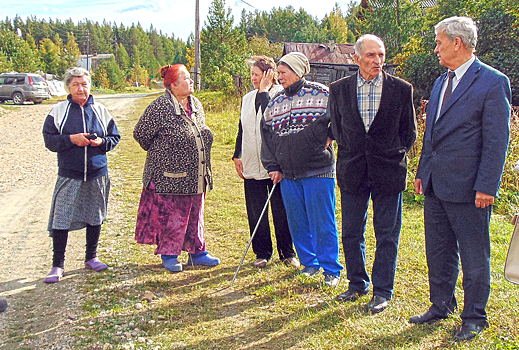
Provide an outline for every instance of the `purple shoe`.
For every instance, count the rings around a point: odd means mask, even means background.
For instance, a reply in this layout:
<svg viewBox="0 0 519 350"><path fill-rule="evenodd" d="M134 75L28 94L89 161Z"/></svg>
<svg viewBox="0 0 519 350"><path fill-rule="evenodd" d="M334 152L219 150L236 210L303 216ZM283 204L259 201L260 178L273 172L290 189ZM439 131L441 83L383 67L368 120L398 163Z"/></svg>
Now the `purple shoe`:
<svg viewBox="0 0 519 350"><path fill-rule="evenodd" d="M88 269L95 271L95 272L99 272L103 270L108 268L108 266L100 261L97 257L85 262L85 268Z"/></svg>
<svg viewBox="0 0 519 350"><path fill-rule="evenodd" d="M64 276L64 269L59 267L53 267L50 273L44 279L44 283L55 283L59 282L62 277Z"/></svg>

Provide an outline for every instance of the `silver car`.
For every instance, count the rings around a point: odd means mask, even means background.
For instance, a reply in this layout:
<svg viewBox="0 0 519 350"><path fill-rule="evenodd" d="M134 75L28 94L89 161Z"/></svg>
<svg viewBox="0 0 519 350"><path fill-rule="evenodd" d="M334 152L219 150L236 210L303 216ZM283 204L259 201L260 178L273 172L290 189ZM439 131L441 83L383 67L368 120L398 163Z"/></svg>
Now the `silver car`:
<svg viewBox="0 0 519 350"><path fill-rule="evenodd" d="M40 103L44 100L50 98L50 90L44 79L39 74L25 73L2 73L0 76L0 102L7 100L12 100L16 104L22 104L26 101L33 101L35 104Z"/></svg>

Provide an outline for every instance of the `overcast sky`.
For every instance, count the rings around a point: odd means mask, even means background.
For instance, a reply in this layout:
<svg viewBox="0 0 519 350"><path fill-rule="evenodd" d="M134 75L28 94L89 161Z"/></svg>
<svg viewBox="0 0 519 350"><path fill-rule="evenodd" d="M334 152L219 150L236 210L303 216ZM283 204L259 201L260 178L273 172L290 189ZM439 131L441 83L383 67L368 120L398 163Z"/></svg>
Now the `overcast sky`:
<svg viewBox="0 0 519 350"><path fill-rule="evenodd" d="M60 0L34 0L30 1L20 0L16 1L9 1L9 5L3 4L0 13L2 21L7 16L12 19L18 14L25 21L27 17L33 15L40 19L59 19L64 20L71 18L75 24L86 18L101 23L105 19L112 22L116 22L118 26L122 23L128 28L133 23L139 22L145 30L149 29L151 24L157 29L170 36L179 37L185 41L191 32L194 32L195 0L98 0L82 1ZM270 12L273 7L285 7L291 5L297 10L301 7L312 16L320 20L333 9L336 1L345 13L349 2L345 0L340 1L326 0L322 1L308 0L291 1L287 0L225 0L226 7L230 7L235 19L235 25L239 22L242 9L252 12L256 10ZM212 0L200 0L200 25L204 25Z"/></svg>

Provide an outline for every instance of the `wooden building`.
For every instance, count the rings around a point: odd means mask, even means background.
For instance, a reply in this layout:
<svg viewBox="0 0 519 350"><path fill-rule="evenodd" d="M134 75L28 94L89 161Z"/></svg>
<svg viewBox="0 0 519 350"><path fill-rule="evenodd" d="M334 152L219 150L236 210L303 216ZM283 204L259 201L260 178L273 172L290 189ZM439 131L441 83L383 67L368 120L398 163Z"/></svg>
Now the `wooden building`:
<svg viewBox="0 0 519 350"><path fill-rule="evenodd" d="M310 61L311 70L309 74L305 75L305 79L309 81L315 81L323 84L328 85L337 80L353 74L357 72L358 68L353 59L354 51L354 44L335 44L333 41L327 44L315 43L301 43L285 42L283 55L293 52L302 52ZM394 74L397 66L392 64L386 64L383 69L390 74Z"/></svg>

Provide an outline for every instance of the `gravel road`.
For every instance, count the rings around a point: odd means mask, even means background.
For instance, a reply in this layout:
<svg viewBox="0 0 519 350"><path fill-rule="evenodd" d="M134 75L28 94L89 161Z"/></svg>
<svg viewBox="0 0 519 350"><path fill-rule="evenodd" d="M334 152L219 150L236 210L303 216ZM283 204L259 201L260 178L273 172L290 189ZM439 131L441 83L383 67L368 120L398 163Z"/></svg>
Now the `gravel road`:
<svg viewBox="0 0 519 350"><path fill-rule="evenodd" d="M53 106L48 104L28 105L0 107L0 288L0 299L7 299L9 306L6 312L0 314L0 349L74 349L74 324L81 316L80 301L82 296L75 286L89 273L83 269L85 230L71 232L67 247L66 276L62 282L52 285L45 285L42 280L52 267L52 245L46 229L51 198L57 172L56 154L45 149L41 132L44 120ZM125 119L135 102L147 94L121 94L117 95L100 95L95 98L109 109L116 121Z"/></svg>

